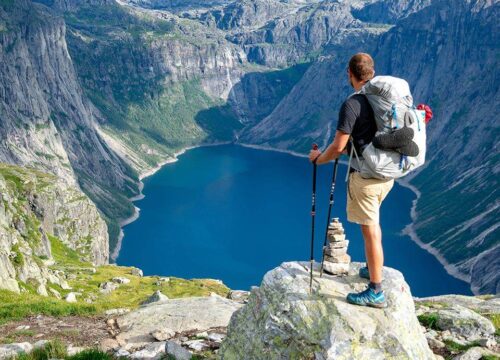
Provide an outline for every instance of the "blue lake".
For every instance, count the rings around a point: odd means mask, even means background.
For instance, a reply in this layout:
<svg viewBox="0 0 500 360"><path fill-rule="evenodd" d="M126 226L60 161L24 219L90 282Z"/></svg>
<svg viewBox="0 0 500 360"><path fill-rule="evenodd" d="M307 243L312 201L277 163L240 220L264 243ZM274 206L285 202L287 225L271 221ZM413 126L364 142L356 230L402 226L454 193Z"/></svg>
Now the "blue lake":
<svg viewBox="0 0 500 360"><path fill-rule="evenodd" d="M141 210L139 219L124 228L125 235L117 264L142 268L146 275L160 275L187 278L219 278L232 289L248 289L253 285L259 285L264 274L284 261L309 260L311 221L310 215L312 167L308 160L283 153L250 149L234 145L194 148L181 156L178 161L164 167L154 175L144 180L145 198L135 203ZM471 294L467 284L448 275L441 264L431 255L419 247L407 236L401 234L402 229L410 222L410 208L415 195L408 189L396 184L382 206L381 222L386 266L394 267L403 273L415 296L426 296L449 293ZM334 208L332 214L343 222L350 243L348 251L354 261L364 261L364 247L359 225L348 223L345 215L346 193L345 179L346 166L340 165L338 174ZM326 220L332 165L322 165L318 169L315 257L320 262Z"/></svg>

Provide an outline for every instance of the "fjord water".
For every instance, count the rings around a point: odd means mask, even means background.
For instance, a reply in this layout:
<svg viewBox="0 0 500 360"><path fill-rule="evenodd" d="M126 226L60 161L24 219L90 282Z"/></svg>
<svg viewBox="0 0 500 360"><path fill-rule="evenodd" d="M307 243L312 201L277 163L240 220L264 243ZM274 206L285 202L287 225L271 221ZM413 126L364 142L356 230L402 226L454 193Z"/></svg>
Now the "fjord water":
<svg viewBox="0 0 500 360"><path fill-rule="evenodd" d="M312 165L306 159L283 153L252 149L234 145L194 148L179 157L179 161L165 166L154 175L144 180L144 198L135 204L141 209L139 219L124 228L125 235L118 261L118 265L137 266L147 275L160 275L187 278L209 278L220 279L232 289L248 289L253 285L259 285L264 274L284 261L309 260L310 253ZM469 285L449 275L434 257L420 248L407 236L400 233L410 221L410 208L415 195L408 189L396 184L383 204L381 221L386 265L400 270L411 287L413 296L426 296L450 293L470 294ZM347 167L340 164L332 214L343 222L350 243L348 251L354 261L364 261L363 241L358 225L348 223L345 215L346 193L345 175ZM320 261L326 220L332 165L318 166L317 204L315 258Z"/></svg>

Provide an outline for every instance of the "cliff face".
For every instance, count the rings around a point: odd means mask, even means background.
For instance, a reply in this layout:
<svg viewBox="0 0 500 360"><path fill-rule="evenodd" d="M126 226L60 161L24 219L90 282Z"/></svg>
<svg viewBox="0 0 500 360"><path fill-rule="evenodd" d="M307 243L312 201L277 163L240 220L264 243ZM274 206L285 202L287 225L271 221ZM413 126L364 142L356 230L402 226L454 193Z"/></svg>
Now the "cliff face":
<svg viewBox="0 0 500 360"><path fill-rule="evenodd" d="M127 205L126 197L138 191L133 172L121 159L112 152L97 132L96 110L84 95L78 81L66 43L66 28L63 20L49 12L44 6L23 1L8 3L0 8L0 20L3 26L0 35L0 111L2 118L0 132L3 140L0 145L0 161L32 166L57 175L69 184L77 184L84 189L108 216L124 217L131 213L131 207Z"/></svg>
<svg viewBox="0 0 500 360"><path fill-rule="evenodd" d="M431 0L374 0L360 4L353 4L353 8L352 12L355 17L365 22L390 24L395 23L399 20L406 17L411 14L420 10L431 4Z"/></svg>
<svg viewBox="0 0 500 360"><path fill-rule="evenodd" d="M109 249L107 229L95 206L81 191L60 178L37 171L4 164L0 164L0 284L0 288L12 290L18 292L31 286L41 295L47 295L47 284L54 284L63 287L67 286L63 274L49 268L53 261L53 249L59 242L75 251L81 261L87 261L97 265L107 264L109 256Z"/></svg>
<svg viewBox="0 0 500 360"><path fill-rule="evenodd" d="M219 6L230 2L230 0L191 0L187 1L183 0L122 0L122 2L135 6L153 9L159 9L168 10L174 12L182 12L192 10L197 10L210 8L215 6Z"/></svg>
<svg viewBox="0 0 500 360"><path fill-rule="evenodd" d="M330 43L341 42L345 35L366 26L352 16L350 2L313 1L307 2L301 1L248 0L234 2L222 8L208 12L200 17L207 24L227 31L226 39L244 48L249 60L256 63L276 67L282 67L299 62L316 58Z"/></svg>

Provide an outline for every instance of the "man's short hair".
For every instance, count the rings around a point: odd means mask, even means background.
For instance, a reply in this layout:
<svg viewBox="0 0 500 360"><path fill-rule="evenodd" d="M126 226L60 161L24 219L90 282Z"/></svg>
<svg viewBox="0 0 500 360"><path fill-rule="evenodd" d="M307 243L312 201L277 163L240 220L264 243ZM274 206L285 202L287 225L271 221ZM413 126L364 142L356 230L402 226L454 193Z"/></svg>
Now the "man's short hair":
<svg viewBox="0 0 500 360"><path fill-rule="evenodd" d="M351 57L349 64L349 68L354 77L359 81L367 81L373 78L375 73L374 68L374 62L372 58L369 54L365 53L358 53Z"/></svg>

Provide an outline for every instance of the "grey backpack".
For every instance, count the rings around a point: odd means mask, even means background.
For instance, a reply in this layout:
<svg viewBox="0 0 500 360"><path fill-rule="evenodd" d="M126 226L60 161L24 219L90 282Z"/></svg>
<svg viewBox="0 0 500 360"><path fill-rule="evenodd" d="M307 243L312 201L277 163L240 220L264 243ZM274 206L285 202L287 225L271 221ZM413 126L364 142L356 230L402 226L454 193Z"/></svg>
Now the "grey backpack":
<svg viewBox="0 0 500 360"><path fill-rule="evenodd" d="M419 148L418 156L413 157L402 155L395 151L378 149L371 143L363 149L362 154L358 154L352 145L348 164L359 171L364 178L394 179L404 176L424 164L426 149L426 134L425 111L414 109L413 100L408 83L402 79L390 76L377 76L364 85L356 94L364 94L373 108L377 129L376 136L383 133L387 133L404 126L413 128L414 132L413 140ZM357 159L353 162L353 155Z"/></svg>

